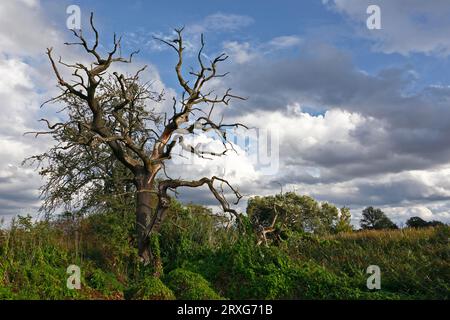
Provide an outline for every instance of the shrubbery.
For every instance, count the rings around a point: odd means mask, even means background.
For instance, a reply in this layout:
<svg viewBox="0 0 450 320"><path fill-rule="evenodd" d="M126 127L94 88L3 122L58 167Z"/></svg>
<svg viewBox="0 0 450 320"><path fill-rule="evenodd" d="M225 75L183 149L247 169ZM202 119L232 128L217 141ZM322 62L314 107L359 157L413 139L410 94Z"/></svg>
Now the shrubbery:
<svg viewBox="0 0 450 320"><path fill-rule="evenodd" d="M287 230L285 239L266 245L256 245L257 237L251 228L249 219L243 218L246 233L230 224L227 229L224 218L212 215L208 209L194 205L183 206L174 202L159 234L159 244L165 273L159 279L155 278L152 271L138 263L132 235L133 225L131 214L107 212L75 219L68 217L54 221L34 223L28 218L21 217L7 230L0 231L0 299L230 299L384 299L449 298L450 286L448 241L450 229L447 225L420 229L372 230L323 235L316 235L303 231ZM71 264L79 264L82 274L82 290L70 290L66 288L66 268ZM381 267L381 290L371 291L366 288L366 268L373 263Z"/></svg>
<svg viewBox="0 0 450 320"><path fill-rule="evenodd" d="M92 288L100 292L106 296L116 293L124 291L124 286L119 282L117 278L113 273L109 272L105 272L100 269L95 269L86 276L87 284Z"/></svg>
<svg viewBox="0 0 450 320"><path fill-rule="evenodd" d="M137 285L131 287L125 291L125 298L129 299L148 300L175 300L175 295L160 279L152 277L146 277L139 281Z"/></svg>
<svg viewBox="0 0 450 320"><path fill-rule="evenodd" d="M209 282L202 277L201 275L187 270L181 269L175 269L168 274L165 280L168 285L176 295L177 299L190 300L218 300L223 298L214 291L210 286Z"/></svg>

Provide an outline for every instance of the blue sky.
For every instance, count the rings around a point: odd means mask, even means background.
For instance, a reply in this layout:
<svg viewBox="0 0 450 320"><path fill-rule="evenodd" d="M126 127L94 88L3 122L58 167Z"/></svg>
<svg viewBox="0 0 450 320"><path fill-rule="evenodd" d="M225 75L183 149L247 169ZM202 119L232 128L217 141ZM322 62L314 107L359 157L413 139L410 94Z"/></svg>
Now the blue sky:
<svg viewBox="0 0 450 320"><path fill-rule="evenodd" d="M114 32L125 34L137 30L142 30L151 34L155 32L167 31L175 27L197 23L209 15L220 13L227 15L237 15L249 17L253 21L238 30L219 32L208 35L211 39L209 45L214 46L222 41L241 40L256 42L265 42L276 37L286 35L296 35L308 41L313 41L330 43L350 53L357 66L368 72L374 73L383 68L391 66L410 64L414 66L422 76L426 77L423 81L448 83L450 78L450 63L446 56L440 57L418 53L411 53L406 57L400 54L385 54L372 50L373 40L355 36L355 29L365 27L365 21L355 22L327 7L319 0L307 0L305 1L229 1L224 2L196 1L194 5L188 2L144 1L129 2L117 1L99 1L94 4L90 1L79 1L80 5L87 10L102 13L97 19L101 22L106 34ZM161 57L144 50L147 58L157 61ZM365 12L361 12L361 20L369 16ZM296 51L291 54L301 54Z"/></svg>
<svg viewBox="0 0 450 320"><path fill-rule="evenodd" d="M317 199L351 207L356 222L362 208L369 205L380 206L398 223L415 214L427 219L450 221L450 150L450 60L450 3L446 0L383 0L231 1L91 1L7 0L0 3L0 73L5 75L0 82L0 98L11 111L0 115L0 216L14 216L16 212L31 211L39 207L38 189L42 182L33 169L19 170L23 157L45 150L52 141L22 136L24 132L41 128L36 120L43 116L58 118L55 107L40 109L39 104L55 92L55 82L44 53L47 46L54 46L56 53L71 61L88 58L78 51L64 46L63 42L72 40L66 26L66 7L76 4L81 8L83 29L88 26L89 13L93 11L104 51L110 45L113 32L123 36L123 53L142 49L135 63L151 65L146 79L157 79L157 89L164 89L168 96L180 93L173 70L176 56L153 40L151 36L170 37L174 27L185 26L185 38L188 45L186 66L193 65L200 32L205 33L207 57L226 52L231 58L221 67L231 75L215 84L220 90L229 87L250 100L236 103L222 112L226 117L258 128L279 130L279 171L275 174L265 175L247 158L231 158L215 164L207 164L187 170L194 175L210 174L218 167L228 167L234 182L248 195L278 193L280 183L284 189L312 195ZM381 30L367 30L367 6L377 4L381 10ZM206 192L186 191L182 198L214 206L214 200ZM173 166L174 173L182 172L180 167Z"/></svg>
<svg viewBox="0 0 450 320"><path fill-rule="evenodd" d="M331 44L350 54L356 66L369 73L375 74L382 69L391 66L412 66L421 75L417 85L426 85L432 83L448 83L450 79L450 63L446 56L440 56L411 52L407 56L397 53L385 53L373 50L374 41L368 37L356 36L357 32L365 27L365 20L368 16L365 11L361 11L361 21L355 21L333 9L331 5L325 5L319 0L291 1L235 1L195 1L195 3L180 1L57 1L46 0L42 3L48 7L54 23L64 25L66 17L60 13L69 5L76 4L82 8L84 23L87 23L89 12L94 11L97 23L106 36L116 33L124 36L126 42L128 33L136 33L150 41L153 34L167 33L174 28L199 23L206 17L216 14L243 16L250 20L241 27L231 30L206 32L209 48L219 48L223 41L248 41L254 43L263 43L280 36L293 35L300 37L306 41ZM164 74L164 65L169 65L171 57L164 52L155 52L144 47L140 56L159 66ZM294 55L302 54L298 49L282 53ZM167 81L174 80L168 75ZM383 10L382 1L379 1Z"/></svg>

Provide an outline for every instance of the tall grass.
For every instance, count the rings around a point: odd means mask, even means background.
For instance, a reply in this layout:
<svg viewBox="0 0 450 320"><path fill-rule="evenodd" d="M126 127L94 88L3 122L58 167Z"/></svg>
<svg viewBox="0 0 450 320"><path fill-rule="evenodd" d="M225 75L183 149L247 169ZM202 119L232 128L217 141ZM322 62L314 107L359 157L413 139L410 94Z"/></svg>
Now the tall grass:
<svg viewBox="0 0 450 320"><path fill-rule="evenodd" d="M118 290L119 285L111 286L117 282L116 277L109 275L99 268L99 261L93 259L83 252L79 235L80 231L77 223L59 221L55 222L43 221L35 223L31 223L31 217L20 217L13 221L9 230L0 230L0 299L100 299L119 297L123 296ZM69 276L66 272L68 266L73 264L80 266L82 273L82 290L68 290L66 283ZM110 287L107 292L104 287Z"/></svg>
<svg viewBox="0 0 450 320"><path fill-rule="evenodd" d="M347 233L319 238L303 237L292 239L288 249L291 256L301 260L313 260L333 272L350 276L355 283L364 284L368 276L365 272L368 265L378 265L381 270L381 285L383 290L400 293L404 298L448 299L450 295L450 228L446 226L432 228L418 229L384 230L379 231L375 230Z"/></svg>

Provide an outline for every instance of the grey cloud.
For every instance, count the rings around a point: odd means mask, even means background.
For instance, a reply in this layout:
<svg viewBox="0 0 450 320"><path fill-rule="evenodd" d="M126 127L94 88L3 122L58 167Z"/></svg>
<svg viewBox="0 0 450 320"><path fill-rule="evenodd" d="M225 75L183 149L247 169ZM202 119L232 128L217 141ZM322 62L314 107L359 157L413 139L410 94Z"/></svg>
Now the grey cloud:
<svg viewBox="0 0 450 320"><path fill-rule="evenodd" d="M39 207L39 194L38 190L39 186L39 180L33 175L29 173L24 173L19 172L8 178L8 181L0 184L0 216L14 214L19 214L26 209L30 209L30 211L36 211Z"/></svg>
<svg viewBox="0 0 450 320"><path fill-rule="evenodd" d="M326 185L315 187L309 193L320 200L326 201L330 201L339 205L366 206L382 206L391 205L389 206L412 204L417 204L437 201L450 200L450 195L439 193L436 189L425 184L422 181L408 177L400 177L392 181L372 177L368 179L361 179L354 181L344 183L341 186L337 185L337 188L342 188L342 193L330 191L334 186L330 185Z"/></svg>
<svg viewBox="0 0 450 320"><path fill-rule="evenodd" d="M369 39L374 43L373 49L387 53L399 53L405 55L412 53L418 53L433 54L447 56L450 54L450 42L447 31L450 27L450 3L445 0L421 1L423 0L380 0L375 2L370 0L330 0L325 2L329 8L348 17L351 24L360 36ZM379 6L381 11L381 30L368 30L366 26L366 20L368 16L366 12L367 7L374 4Z"/></svg>
<svg viewBox="0 0 450 320"><path fill-rule="evenodd" d="M428 87L413 94L406 94L407 88L414 84L409 67L384 69L374 76L357 69L348 55L332 47L326 46L315 47L307 46L301 56L295 59L276 61L264 61L245 64L233 71L229 84L239 89L240 94L250 97L249 101L236 103L234 110L244 115L258 110L275 111L283 111L289 103L298 102L303 105L328 109L339 108L360 114L367 118L368 123L353 130L350 134L359 145L337 144L318 145L300 158L326 166L354 163L367 160L371 162L382 159L388 162L393 159L400 158L407 160L403 169L423 167L447 162L450 152L448 138L450 133L449 116L450 87ZM298 157L298 150L295 146L295 140L284 141L284 154L288 160ZM300 134L302 128L297 128Z"/></svg>

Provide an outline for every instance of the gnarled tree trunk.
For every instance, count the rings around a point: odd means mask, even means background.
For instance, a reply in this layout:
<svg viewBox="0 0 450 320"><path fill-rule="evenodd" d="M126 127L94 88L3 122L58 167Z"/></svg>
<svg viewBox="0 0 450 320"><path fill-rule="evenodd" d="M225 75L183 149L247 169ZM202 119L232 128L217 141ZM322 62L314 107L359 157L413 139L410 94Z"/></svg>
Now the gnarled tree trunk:
<svg viewBox="0 0 450 320"><path fill-rule="evenodd" d="M136 178L137 193L136 198L136 229L138 248L138 253L142 263L146 266L149 265L153 268L154 275L158 277L162 274L162 265L159 248L158 230L153 227L153 222L157 209L158 198L155 187L150 175L146 175Z"/></svg>

